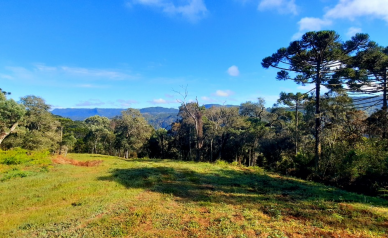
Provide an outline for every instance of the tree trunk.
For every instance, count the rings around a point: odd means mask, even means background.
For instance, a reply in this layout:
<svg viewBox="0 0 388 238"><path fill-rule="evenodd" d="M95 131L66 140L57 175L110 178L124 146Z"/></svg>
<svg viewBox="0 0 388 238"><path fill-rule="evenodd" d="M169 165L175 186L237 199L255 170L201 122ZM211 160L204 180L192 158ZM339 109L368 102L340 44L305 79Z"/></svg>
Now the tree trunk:
<svg viewBox="0 0 388 238"><path fill-rule="evenodd" d="M191 126L189 129L189 159L190 161L192 156L191 155Z"/></svg>
<svg viewBox="0 0 388 238"><path fill-rule="evenodd" d="M210 161L213 162L213 139L211 139L210 142Z"/></svg>
<svg viewBox="0 0 388 238"><path fill-rule="evenodd" d="M60 145L59 150L59 154L60 156L62 152L62 148L63 134L63 128L61 125L60 130L61 128L60 133ZM65 156L66 158L66 155Z"/></svg>
<svg viewBox="0 0 388 238"><path fill-rule="evenodd" d="M383 122L386 122L387 120L387 71L388 70L384 69L383 78L383 104L382 108L383 112ZM386 139L387 137L386 129L387 125L384 123L383 133L382 135L383 139Z"/></svg>
<svg viewBox="0 0 388 238"><path fill-rule="evenodd" d="M321 121L320 102L320 90L321 80L320 69L321 65L320 64L320 60L318 60L317 68L316 87L316 98L315 125L315 137L316 135L315 142L315 170L318 171L318 164L321 159L321 143L320 139L321 135Z"/></svg>
<svg viewBox="0 0 388 238"><path fill-rule="evenodd" d="M95 141L93 150L94 154L97 154L96 148L97 142L97 138ZM92 154L93 154L93 153L92 152Z"/></svg>
<svg viewBox="0 0 388 238"><path fill-rule="evenodd" d="M203 144L203 130L202 113L199 111L195 114L196 118L196 124L195 122L196 128L196 132L197 136L196 141L196 160L197 162L201 161L201 155Z"/></svg>
<svg viewBox="0 0 388 238"><path fill-rule="evenodd" d="M382 109L385 111L387 111L387 71L385 68L383 76L383 104Z"/></svg>
<svg viewBox="0 0 388 238"><path fill-rule="evenodd" d="M6 132L0 133L0 146L1 144L6 137L15 130L18 125L18 122L16 122L16 124L15 122L9 130L9 132Z"/></svg>
<svg viewBox="0 0 388 238"><path fill-rule="evenodd" d="M298 103L294 104L296 105L296 123L295 127L296 125L295 130L295 155L299 154L298 153Z"/></svg>
<svg viewBox="0 0 388 238"><path fill-rule="evenodd" d="M165 136L161 135L161 148L162 152L161 150L162 154L162 159L164 159L164 137Z"/></svg>

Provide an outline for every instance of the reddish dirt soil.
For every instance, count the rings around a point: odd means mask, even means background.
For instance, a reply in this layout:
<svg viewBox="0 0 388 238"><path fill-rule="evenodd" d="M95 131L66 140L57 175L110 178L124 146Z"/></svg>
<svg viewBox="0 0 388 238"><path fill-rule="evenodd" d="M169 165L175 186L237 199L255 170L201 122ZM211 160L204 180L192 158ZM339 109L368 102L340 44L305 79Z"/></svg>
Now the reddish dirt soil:
<svg viewBox="0 0 388 238"><path fill-rule="evenodd" d="M92 167L97 166L103 162L102 160L98 160L84 161L79 161L68 158L66 158L62 156L58 156L54 158L53 161L56 164L69 164L77 166Z"/></svg>

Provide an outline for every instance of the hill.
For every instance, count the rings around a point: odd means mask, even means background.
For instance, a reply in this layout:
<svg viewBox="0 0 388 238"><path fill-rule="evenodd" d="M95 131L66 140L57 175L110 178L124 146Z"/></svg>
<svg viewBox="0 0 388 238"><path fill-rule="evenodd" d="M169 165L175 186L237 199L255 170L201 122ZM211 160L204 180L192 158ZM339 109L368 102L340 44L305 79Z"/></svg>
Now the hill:
<svg viewBox="0 0 388 238"><path fill-rule="evenodd" d="M74 120L78 120L82 121L89 117L96 115L111 118L121 115L121 111L126 110L121 108L93 108L95 109L87 108L58 108L51 110L52 114L60 116ZM155 128L164 128L168 129L174 121L176 121L179 110L175 108L153 107L149 107L147 108L143 108L139 110L148 122L151 125ZM215 106L217 107L223 105L215 104L206 104L205 107L208 108ZM227 107L231 107L234 105L224 105Z"/></svg>
<svg viewBox="0 0 388 238"><path fill-rule="evenodd" d="M111 118L121 115L121 111L125 110L127 109L113 108L96 108L92 109L88 108L68 108L64 109L56 109L52 110L52 114L57 115L75 120L79 120L82 121L89 117L97 115L106 117ZM167 128L176 120L176 116L179 110L172 108L154 107L145 108L139 109L150 125L157 129L158 128Z"/></svg>
<svg viewBox="0 0 388 238"><path fill-rule="evenodd" d="M121 111L126 110L122 108L93 108L95 109L89 108L58 108L51 110L52 114L57 115L75 120L84 120L89 117L96 115L102 116L110 118L121 115ZM147 113L151 115L164 113L165 114L178 114L178 109L171 108L157 107L150 107L148 108L143 108L138 110L143 114Z"/></svg>
<svg viewBox="0 0 388 238"><path fill-rule="evenodd" d="M381 95L376 98L370 98L369 96L365 96L353 97L351 98L354 100L354 104L358 110L363 110L369 115L370 115L378 110L380 110L382 107L382 102L383 96Z"/></svg>
<svg viewBox="0 0 388 238"><path fill-rule="evenodd" d="M24 176L15 176L15 166L1 165L0 170L0 215L0 237L380 237L387 237L388 205L386 200L346 192L332 187L266 172L260 169L235 166L224 163L197 163L167 160L134 159L125 161L115 157L95 155L70 154L69 158L76 159L70 164L63 164L56 158L56 164L44 169L37 164L18 167L18 171L24 171ZM86 160L99 160L95 167L83 167L74 165L89 165Z"/></svg>

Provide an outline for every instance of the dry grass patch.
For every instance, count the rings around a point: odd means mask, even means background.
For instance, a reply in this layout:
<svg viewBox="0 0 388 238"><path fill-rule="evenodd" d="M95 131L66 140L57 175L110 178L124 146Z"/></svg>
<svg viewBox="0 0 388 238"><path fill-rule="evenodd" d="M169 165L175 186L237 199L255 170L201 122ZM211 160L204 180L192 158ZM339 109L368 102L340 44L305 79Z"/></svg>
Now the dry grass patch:
<svg viewBox="0 0 388 238"><path fill-rule="evenodd" d="M79 161L72 159L64 157L65 156L58 155L52 159L53 163L58 164L69 164L77 166L90 167L92 167L100 165L103 161L104 160L97 160L83 161Z"/></svg>

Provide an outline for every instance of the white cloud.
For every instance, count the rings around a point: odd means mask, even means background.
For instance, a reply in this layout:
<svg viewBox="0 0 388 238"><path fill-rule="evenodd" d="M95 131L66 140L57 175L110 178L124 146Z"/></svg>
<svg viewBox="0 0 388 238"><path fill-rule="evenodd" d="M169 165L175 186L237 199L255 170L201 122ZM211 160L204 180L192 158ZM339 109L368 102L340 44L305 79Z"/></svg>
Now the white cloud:
<svg viewBox="0 0 388 238"><path fill-rule="evenodd" d="M318 31L322 30L323 27L330 26L332 23L332 21L327 19L323 19L310 17L304 17L306 18L302 18L298 23L299 27L299 31L293 35L292 40L296 40L300 39L304 32L311 31Z"/></svg>
<svg viewBox="0 0 388 238"><path fill-rule="evenodd" d="M382 19L388 22L388 2L385 0L340 0L338 4L333 8L327 11L325 17L334 19L343 18L353 20L357 17L365 16L369 16Z"/></svg>
<svg viewBox="0 0 388 238"><path fill-rule="evenodd" d="M135 100L128 100L118 99L117 101L120 105L120 106L124 107L128 107L132 105L133 104L139 103Z"/></svg>
<svg viewBox="0 0 388 238"><path fill-rule="evenodd" d="M179 5L175 4L172 0L134 0L128 4L131 6L134 4L138 4L145 5L151 7L157 8L166 13L172 15L180 15L184 17L193 22L195 22L205 17L208 11L203 1L204 0L184 0L185 4L181 4Z"/></svg>
<svg viewBox="0 0 388 238"><path fill-rule="evenodd" d="M100 106L106 104L98 99L89 99L88 101L84 101L77 104L75 106L79 107L86 106L88 107L93 106Z"/></svg>
<svg viewBox="0 0 388 238"><path fill-rule="evenodd" d="M333 23L329 20L316 18L308 17L304 17L306 18L303 18L298 22L299 26L299 31L318 31L322 29L323 27L331 25Z"/></svg>
<svg viewBox="0 0 388 238"><path fill-rule="evenodd" d="M354 36L355 34L363 32L362 31L362 30L361 28L351 27L348 29L348 31L346 35L350 38Z"/></svg>
<svg viewBox="0 0 388 238"><path fill-rule="evenodd" d="M312 89L315 89L315 84L308 84L303 86L302 85L297 87L298 90L302 90L306 92L310 91L311 89L312 93L314 91L315 93L315 90ZM329 92L328 91L328 89L324 86L321 85L320 89L321 93Z"/></svg>
<svg viewBox="0 0 388 238"><path fill-rule="evenodd" d="M81 76L99 78L113 79L120 80L129 79L134 78L134 77L130 75L116 70L98 69L93 69L77 67L61 66L55 67L51 66L47 66L43 64L36 64L34 70L37 71L45 73L50 73L69 74L79 76Z"/></svg>
<svg viewBox="0 0 388 238"><path fill-rule="evenodd" d="M130 81L135 80L140 76L128 74L126 70L116 69L99 69L63 66L48 66L44 64L34 64L27 67L11 66L6 66L0 69L0 79L5 78L3 79L13 80L17 79L20 83L28 85L41 85L54 87L97 88L107 88L112 87L111 81Z"/></svg>
<svg viewBox="0 0 388 238"><path fill-rule="evenodd" d="M152 100L153 103L158 104L165 104L168 102L166 100L159 98L161 99L156 99Z"/></svg>
<svg viewBox="0 0 388 238"><path fill-rule="evenodd" d="M227 73L231 76L235 77L239 76L240 73L238 67L234 65L230 67L229 67L227 71Z"/></svg>
<svg viewBox="0 0 388 238"><path fill-rule="evenodd" d="M12 76L4 74L0 74L0 78L11 80L14 79Z"/></svg>
<svg viewBox="0 0 388 238"><path fill-rule="evenodd" d="M23 67L5 66L7 67L3 67L9 72L8 76L10 76L14 78L21 79L30 80L34 78L35 78L34 72L31 71Z"/></svg>
<svg viewBox="0 0 388 238"><path fill-rule="evenodd" d="M270 9L274 9L278 11L278 12L282 14L286 14L290 13L294 15L297 15L298 13L298 8L296 4L295 5L295 0L262 0L259 4L258 9L262 11Z"/></svg>
<svg viewBox="0 0 388 238"><path fill-rule="evenodd" d="M215 99L204 96L200 98L202 99L202 100L209 103L210 102L216 102L216 100Z"/></svg>
<svg viewBox="0 0 388 238"><path fill-rule="evenodd" d="M93 86L89 83L92 80L131 80L136 79L137 76L130 75L124 71L120 70L99 69L83 68L79 67L59 66L47 66L44 64L36 64L31 67L21 67L7 66L3 68L7 71L6 78L4 75L0 75L0 77L9 79L16 78L20 80L24 80L31 83L36 82L52 82L56 79L62 78L71 79L75 82L77 81L79 83L73 86L80 87L97 87ZM82 82L88 82L83 84Z"/></svg>
<svg viewBox="0 0 388 238"><path fill-rule="evenodd" d="M352 21L359 17L363 17L368 16L372 18L382 19L388 22L388 0L339 0L338 4L332 8L328 8L325 15L321 19L319 18L306 17L301 19L298 23L299 25L299 31L293 35L292 39L294 40L298 39L302 36L305 31L319 31L324 27L332 25L334 19L347 19ZM361 32L360 28L351 27L346 35L350 37L357 33Z"/></svg>
<svg viewBox="0 0 388 238"><path fill-rule="evenodd" d="M179 103L175 100L167 100L160 98L159 99L155 99L151 101L148 101L149 103L154 104L164 104Z"/></svg>
<svg viewBox="0 0 388 238"><path fill-rule="evenodd" d="M223 97L228 97L234 94L234 92L230 90L217 90L215 94L216 96Z"/></svg>
<svg viewBox="0 0 388 238"><path fill-rule="evenodd" d="M101 85L85 84L77 84L79 85L75 85L75 87L84 88L106 88L106 86Z"/></svg>

